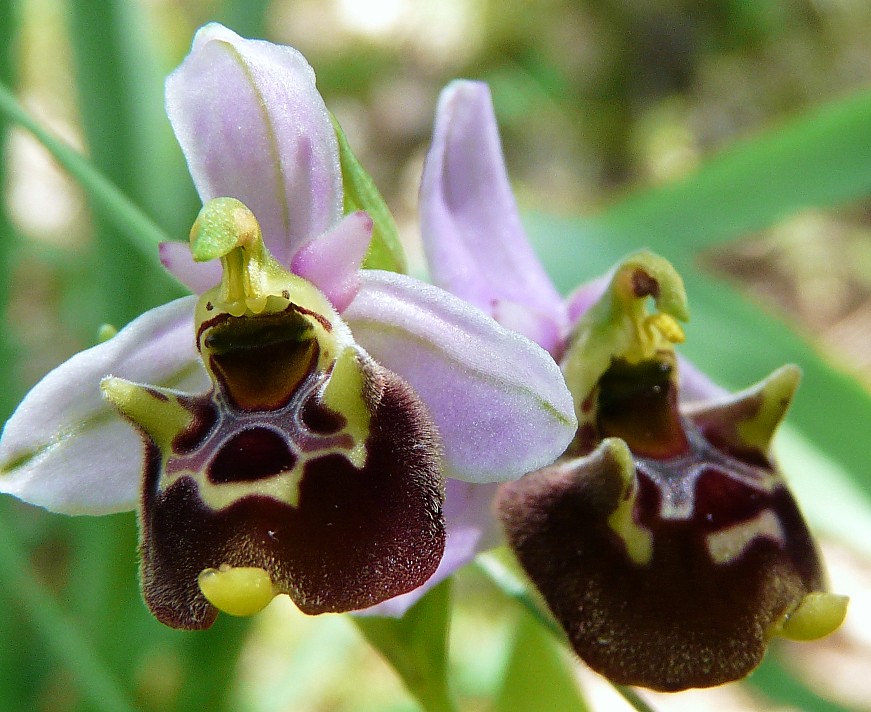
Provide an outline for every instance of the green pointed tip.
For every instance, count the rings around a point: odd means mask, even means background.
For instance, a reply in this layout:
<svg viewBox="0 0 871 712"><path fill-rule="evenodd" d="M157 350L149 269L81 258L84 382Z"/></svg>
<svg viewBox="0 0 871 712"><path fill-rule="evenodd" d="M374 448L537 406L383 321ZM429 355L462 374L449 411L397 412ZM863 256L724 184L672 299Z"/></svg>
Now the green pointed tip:
<svg viewBox="0 0 871 712"><path fill-rule="evenodd" d="M120 378L110 376L101 380L100 387L103 395L120 414L147 434L161 448L168 448L175 437L189 426L192 420L192 414L180 404L174 394L165 390L137 384Z"/></svg>
<svg viewBox="0 0 871 712"><path fill-rule="evenodd" d="M193 258L199 263L227 256L234 248L247 246L260 240L260 228L252 212L241 202L234 198L221 197L208 201L201 210L190 232L190 245Z"/></svg>
<svg viewBox="0 0 871 712"><path fill-rule="evenodd" d="M767 452L779 425L783 420L790 405L801 378L801 370L797 365L788 364L776 370L762 381L737 395L745 398L758 399L759 405L752 416L738 423L738 431L742 441L759 449L763 452Z"/></svg>

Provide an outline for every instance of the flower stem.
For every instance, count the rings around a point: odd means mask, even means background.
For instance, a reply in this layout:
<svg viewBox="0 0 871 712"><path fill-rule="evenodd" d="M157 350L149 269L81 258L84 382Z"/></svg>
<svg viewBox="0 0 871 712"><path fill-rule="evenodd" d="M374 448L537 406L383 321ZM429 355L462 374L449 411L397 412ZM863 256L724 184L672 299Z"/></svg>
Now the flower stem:
<svg viewBox="0 0 871 712"><path fill-rule="evenodd" d="M535 617L538 622L565 644L567 641L564 631L540 606L525 583L502 561L495 554L480 554L475 561L477 568L485 574L503 594L517 602ZM633 688L621 685L610 683L617 693L622 696L631 707L638 712L656 712Z"/></svg>
<svg viewBox="0 0 871 712"><path fill-rule="evenodd" d="M376 648L401 678L409 691L417 700L426 712L458 712L458 707L448 685L447 666L447 648L450 619L450 579L433 588L400 618L373 616L352 616L353 620L368 642Z"/></svg>
<svg viewBox="0 0 871 712"><path fill-rule="evenodd" d="M61 609L55 599L33 575L28 563L15 542L11 528L5 520L0 517L0 582L7 595L14 600L27 615L34 627L55 655L71 673L82 694L89 699L94 709L110 712L135 712L136 708L130 703L124 690L105 666L90 643Z"/></svg>

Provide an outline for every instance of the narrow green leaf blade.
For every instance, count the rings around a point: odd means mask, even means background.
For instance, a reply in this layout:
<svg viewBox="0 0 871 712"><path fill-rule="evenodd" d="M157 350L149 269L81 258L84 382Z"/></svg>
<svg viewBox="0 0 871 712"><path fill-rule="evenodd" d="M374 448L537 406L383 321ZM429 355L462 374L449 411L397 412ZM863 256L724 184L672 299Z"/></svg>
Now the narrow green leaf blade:
<svg viewBox="0 0 871 712"><path fill-rule="evenodd" d="M771 650L757 669L752 673L748 679L749 684L760 692L772 702L779 706L803 710L807 712L849 712L848 708L821 697L803 683L778 659L776 648Z"/></svg>
<svg viewBox="0 0 871 712"><path fill-rule="evenodd" d="M4 364L0 371L0 420L4 420L11 413L20 394L20 386L16 366L19 352L13 341L13 329L5 324L7 318L10 286L9 281L16 243L13 237L13 227L7 211L7 201L3 199L0 203L0 319L3 323L0 329L0 364ZM0 47L7 48L13 46L18 30L19 19L16 4L10 0L0 0ZM14 53L9 51L0 52L0 83L14 85L17 68L13 64ZM0 155L5 155L9 134L10 123L7 117L0 115ZM7 163L0 160L0 186L6 186Z"/></svg>
<svg viewBox="0 0 871 712"><path fill-rule="evenodd" d="M74 52L76 82L83 126L90 156L94 163L126 196L142 205L145 197L154 198L154 166L144 143L153 151L154 127L165 123L160 96L162 79L156 69L152 46L141 40L150 32L142 9L121 0L72 0L69 4L69 36ZM103 304L97 321L125 324L147 309L172 298L177 292L169 288L153 246L151 256L128 251L124 236L110 220L98 213L94 222L95 233L93 283L98 288ZM172 205L166 204L155 214L173 214ZM92 331L96 324L90 323L87 330Z"/></svg>
<svg viewBox="0 0 871 712"><path fill-rule="evenodd" d="M171 239L122 192L83 156L54 136L30 116L19 104L10 90L5 85L0 85L0 113L32 133L70 175L83 187L96 210L123 233L133 248L157 264L157 245ZM165 273L165 279L170 280L169 273ZM175 287L180 294L181 287Z"/></svg>
<svg viewBox="0 0 871 712"><path fill-rule="evenodd" d="M356 158L342 129L337 120L333 116L333 123L339 143L340 157L344 189L344 207L346 214L360 209L366 211L374 222L372 240L363 266L368 269L379 269L403 273L407 271L406 260L394 219L372 179Z"/></svg>
<svg viewBox="0 0 871 712"><path fill-rule="evenodd" d="M636 193L619 202L591 220L591 226L598 232L648 246L674 260L683 254L687 257L699 250L763 228L796 211L810 206L825 208L841 205L871 193L871 92L863 92L806 114L753 138L732 146L678 182Z"/></svg>

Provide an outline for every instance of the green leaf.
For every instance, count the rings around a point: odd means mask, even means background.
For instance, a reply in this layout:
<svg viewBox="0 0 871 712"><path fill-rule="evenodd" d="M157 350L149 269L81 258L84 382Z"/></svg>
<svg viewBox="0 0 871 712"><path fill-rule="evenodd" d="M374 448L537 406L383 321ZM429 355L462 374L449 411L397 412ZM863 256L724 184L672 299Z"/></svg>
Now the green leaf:
<svg viewBox="0 0 871 712"><path fill-rule="evenodd" d="M803 115L783 126L778 126L759 136L733 145L678 182L639 192L614 205L590 221L591 227L604 236L614 236L661 252L681 269L690 263L693 252L763 228L790 214L807 207L829 208L871 195L871 92L864 92Z"/></svg>
<svg viewBox="0 0 871 712"><path fill-rule="evenodd" d="M367 212L374 222L372 239L363 267L369 269L379 269L403 273L407 271L406 261L395 222L383 198L371 178L356 158L341 127L336 119L332 117L339 144L340 157L344 189L344 209L347 214L361 209Z"/></svg>
<svg viewBox="0 0 871 712"><path fill-rule="evenodd" d="M448 681L448 633L450 624L451 580L448 579L431 590L400 618L393 618L369 616L355 616L354 621L367 639L394 668L411 692L427 712L455 712L457 708L450 691Z"/></svg>
<svg viewBox="0 0 871 712"><path fill-rule="evenodd" d="M569 710L584 712L589 709L582 696L575 676L571 671L564 651L557 645L553 636L547 631L528 613L522 611L519 615L508 663L503 677L504 682L493 707L493 712L527 712L531 710Z"/></svg>

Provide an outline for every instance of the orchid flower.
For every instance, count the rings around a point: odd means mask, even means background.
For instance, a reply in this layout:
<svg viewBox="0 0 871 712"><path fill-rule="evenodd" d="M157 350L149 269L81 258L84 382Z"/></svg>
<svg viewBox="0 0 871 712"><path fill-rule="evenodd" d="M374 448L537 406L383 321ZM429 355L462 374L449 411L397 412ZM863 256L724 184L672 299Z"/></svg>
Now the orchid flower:
<svg viewBox="0 0 871 712"><path fill-rule="evenodd" d="M683 281L667 261L646 251L628 257L606 276L581 287L565 302L557 293L526 241L505 170L487 85L463 81L450 84L441 95L432 147L427 158L420 202L424 242L434 282L488 311L495 320L536 340L558 359L573 397L579 426L573 443L556 463L499 488L495 506L510 546L585 663L615 682L671 691L715 685L745 676L761 661L771 636L810 640L833 632L845 617L847 599L827 592L822 564L811 535L771 453L771 440L798 385L799 369L787 365L748 390L730 395L676 355L674 346L685 338L679 323L689 317Z"/></svg>
<svg viewBox="0 0 871 712"><path fill-rule="evenodd" d="M204 205L191 231L190 242L162 245L163 264L200 295L185 297L145 313L108 340L62 363L31 390L4 427L0 447L0 490L59 513L99 514L136 509L140 528L141 582L146 603L158 619L174 628L208 628L219 612L250 615L284 592L307 614L366 608L423 585L441 562L446 534L443 510L444 476L461 481L460 488L513 479L551 462L567 445L577 427L572 402L557 366L547 353L449 293L400 274L361 269L374 225L365 212L343 216L343 185L337 136L306 60L295 49L244 39L214 23L198 31L190 54L167 81L167 111Z"/></svg>

